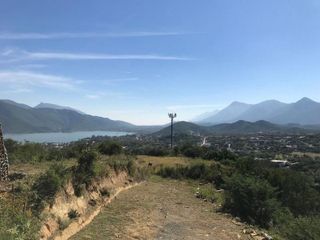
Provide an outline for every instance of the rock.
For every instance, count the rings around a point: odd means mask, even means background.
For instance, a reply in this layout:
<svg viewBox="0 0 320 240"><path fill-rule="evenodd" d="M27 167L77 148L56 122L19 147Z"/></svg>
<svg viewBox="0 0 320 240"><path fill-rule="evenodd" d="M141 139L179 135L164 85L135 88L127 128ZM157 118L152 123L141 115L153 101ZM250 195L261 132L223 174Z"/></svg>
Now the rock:
<svg viewBox="0 0 320 240"><path fill-rule="evenodd" d="M252 231L250 234L252 237L259 235L253 230Z"/></svg>
<svg viewBox="0 0 320 240"><path fill-rule="evenodd" d="M253 234L257 235L255 231L253 229L249 228L250 229L246 228L244 230L243 228L243 233L246 234Z"/></svg>
<svg viewBox="0 0 320 240"><path fill-rule="evenodd" d="M261 233L262 235L265 239L266 240L272 240L273 238L269 235L266 233L263 232Z"/></svg>
<svg viewBox="0 0 320 240"><path fill-rule="evenodd" d="M232 223L238 226L241 226L243 224L235 219L233 221L232 219Z"/></svg>

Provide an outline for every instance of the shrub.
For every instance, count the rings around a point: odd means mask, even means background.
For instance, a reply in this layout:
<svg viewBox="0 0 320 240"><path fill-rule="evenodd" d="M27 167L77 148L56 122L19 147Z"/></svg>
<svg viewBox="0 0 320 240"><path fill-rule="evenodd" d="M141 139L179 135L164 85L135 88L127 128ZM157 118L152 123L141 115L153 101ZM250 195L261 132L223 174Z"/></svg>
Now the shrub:
<svg viewBox="0 0 320 240"><path fill-rule="evenodd" d="M87 151L83 153L82 154L78 160L78 166L76 167L74 172L73 183L77 197L81 195L83 191L83 185L88 186L88 184L90 184L92 179L95 175L94 166L95 160L96 162L97 155L95 152L91 151Z"/></svg>
<svg viewBox="0 0 320 240"><path fill-rule="evenodd" d="M168 150L164 148L158 147L150 147L146 148L144 153L145 155L154 156L165 156L169 154Z"/></svg>
<svg viewBox="0 0 320 240"><path fill-rule="evenodd" d="M279 190L279 199L283 205L288 207L295 216L313 214L319 213L320 209L320 195L318 191L314 188L313 180L301 173L286 169L270 169L268 173L267 178L271 185L275 187Z"/></svg>
<svg viewBox="0 0 320 240"><path fill-rule="evenodd" d="M227 173L221 166L220 164L211 164L210 166L203 164L193 164L195 165L188 166L184 166L178 165L175 167L163 167L156 173L159 175L166 178L180 179L187 178L197 180L202 180L208 182L213 183L218 187L220 187L224 182L224 178L226 177Z"/></svg>
<svg viewBox="0 0 320 240"><path fill-rule="evenodd" d="M197 188L196 192L195 194L197 198L199 198L207 200L211 202L215 202L218 198L217 195L218 195L215 191L213 186L210 184L206 184L208 185L203 185Z"/></svg>
<svg viewBox="0 0 320 240"><path fill-rule="evenodd" d="M188 146L190 147L186 147L182 149L182 154L187 157L194 158L199 158L202 154L201 148L196 146Z"/></svg>
<svg viewBox="0 0 320 240"><path fill-rule="evenodd" d="M98 148L99 152L106 155L116 155L121 153L122 151L122 147L119 143L112 141L106 141L102 143L98 146Z"/></svg>
<svg viewBox="0 0 320 240"><path fill-rule="evenodd" d="M280 204L276 198L275 189L265 180L261 180L253 177L249 177L242 175L236 174L229 179L228 179L225 185L226 192L225 197L224 209L229 211L233 214L252 224L256 224L263 227L269 227L272 223L272 219L275 212L280 208Z"/></svg>
<svg viewBox="0 0 320 240"><path fill-rule="evenodd" d="M316 240L320 239L320 218L318 217L298 217L287 224L282 226L278 229L279 233L283 238L293 240Z"/></svg>
<svg viewBox="0 0 320 240"><path fill-rule="evenodd" d="M68 175L66 170L63 165L59 164L53 164L46 173L42 174L34 183L32 187L32 189L34 192L31 202L33 209L39 212L44 205L44 201L50 202L51 204L53 200L55 195L59 190L65 183Z"/></svg>
<svg viewBox="0 0 320 240"><path fill-rule="evenodd" d="M133 160L129 160L127 163L127 170L129 175L133 177L134 177L137 171L137 167L134 161Z"/></svg>
<svg viewBox="0 0 320 240"><path fill-rule="evenodd" d="M204 159L209 160L223 161L230 160L232 161L236 159L236 158L235 154L231 152L226 150L218 151L208 148L202 148L202 153L201 157Z"/></svg>
<svg viewBox="0 0 320 240"><path fill-rule="evenodd" d="M180 165L175 166L177 167L161 167L157 174L165 178L180 179L184 178L187 170L187 168Z"/></svg>
<svg viewBox="0 0 320 240"><path fill-rule="evenodd" d="M107 188L102 188L100 191L100 193L101 195L106 197L110 197L111 194L109 189Z"/></svg>
<svg viewBox="0 0 320 240"><path fill-rule="evenodd" d="M81 215L75 210L73 209L69 211L68 214L69 219L74 219L79 217Z"/></svg>
<svg viewBox="0 0 320 240"><path fill-rule="evenodd" d="M39 220L33 216L31 212L23 208L22 202L16 202L17 200L16 198L13 203L13 201L0 198L0 239L13 240L17 239L30 240L34 240L39 239L38 233L40 228Z"/></svg>

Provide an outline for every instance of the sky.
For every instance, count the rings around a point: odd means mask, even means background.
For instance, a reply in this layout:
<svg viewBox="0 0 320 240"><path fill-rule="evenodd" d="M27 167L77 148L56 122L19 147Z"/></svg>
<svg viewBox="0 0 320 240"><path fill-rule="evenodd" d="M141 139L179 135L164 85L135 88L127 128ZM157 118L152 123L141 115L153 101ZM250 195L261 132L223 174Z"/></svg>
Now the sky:
<svg viewBox="0 0 320 240"><path fill-rule="evenodd" d="M234 101L255 103L270 99L275 99L285 102L294 102L303 97L308 97L320 102L320 0L163 0L159 1L141 0L54 0L30 0L26 1L12 0L1 0L0 13L0 98L12 100L34 106L41 102L51 103L73 107L89 114L123 120L140 125L162 124L169 121L168 112L177 112L177 120L189 120L202 113L222 108Z"/></svg>

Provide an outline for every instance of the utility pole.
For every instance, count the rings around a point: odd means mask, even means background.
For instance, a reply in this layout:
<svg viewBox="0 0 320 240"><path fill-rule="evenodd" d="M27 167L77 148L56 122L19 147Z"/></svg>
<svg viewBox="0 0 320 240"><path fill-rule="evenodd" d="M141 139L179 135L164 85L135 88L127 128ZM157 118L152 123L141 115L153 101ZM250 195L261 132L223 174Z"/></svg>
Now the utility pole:
<svg viewBox="0 0 320 240"><path fill-rule="evenodd" d="M168 115L171 120L171 150L173 147L173 122L174 118L178 117L177 116L177 114L175 113L169 113Z"/></svg>

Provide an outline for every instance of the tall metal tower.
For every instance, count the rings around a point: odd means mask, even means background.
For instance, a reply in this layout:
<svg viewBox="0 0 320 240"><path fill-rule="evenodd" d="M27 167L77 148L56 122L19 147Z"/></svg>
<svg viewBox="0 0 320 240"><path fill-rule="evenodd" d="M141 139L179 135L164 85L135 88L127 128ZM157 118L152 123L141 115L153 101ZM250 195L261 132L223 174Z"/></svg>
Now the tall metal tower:
<svg viewBox="0 0 320 240"><path fill-rule="evenodd" d="M175 113L168 113L168 115L171 120L171 150L173 147L173 122L174 118L178 117L177 116L177 114Z"/></svg>

